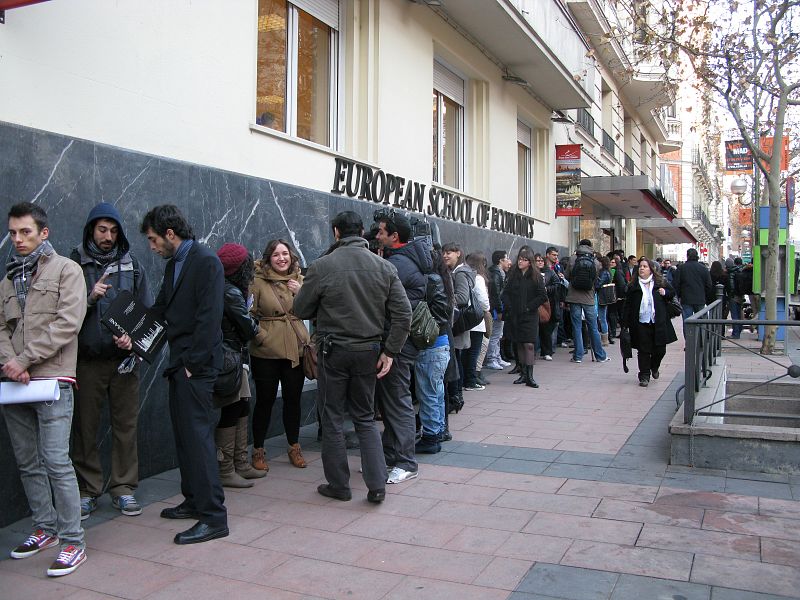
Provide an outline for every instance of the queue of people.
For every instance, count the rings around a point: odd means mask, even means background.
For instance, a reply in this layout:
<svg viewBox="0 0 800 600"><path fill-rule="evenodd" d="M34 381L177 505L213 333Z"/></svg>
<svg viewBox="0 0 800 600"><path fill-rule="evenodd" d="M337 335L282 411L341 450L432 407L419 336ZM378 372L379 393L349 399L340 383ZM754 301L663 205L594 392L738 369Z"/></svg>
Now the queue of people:
<svg viewBox="0 0 800 600"><path fill-rule="evenodd" d="M419 477L417 454L437 453L451 438L447 417L490 383L481 371L513 368L516 384L538 389L534 374L537 356L549 362L559 347L572 347L571 363L580 363L590 351L598 363L611 362L605 349L614 342L618 326L627 328L639 353L639 385L657 379L667 345L677 339L665 305L676 293L695 310L693 292L707 281L694 266L667 273L647 258L595 255L590 240L581 240L573 256L561 258L555 246L539 255L525 245L512 257L504 249L492 252L490 267L483 252L466 253L457 242L435 247L430 237L413 235L412 222L402 212L380 210L370 235L358 214L346 210L331 222L334 244L303 273L296 250L286 239L270 239L256 261L245 246L227 242L215 253L196 240L189 223L174 205L156 206L145 215L139 228L153 252L167 260L164 277L155 300L114 205L100 203L89 212L81 241L68 258L57 255L49 241L47 213L36 204L20 203L8 213L9 234L14 246L1 287L0 358L5 379L27 384L32 378L56 378L61 399L2 406L32 514L33 533L10 554L19 560L59 545L60 552L46 573L52 577L71 573L87 560L81 520L89 517L106 491L121 514L134 517L143 512L138 500L137 428L140 366L129 335L114 336L100 321L119 293L129 293L165 325L169 349L166 377L183 501L161 512L161 518L197 521L174 537L175 544L201 543L229 535L223 487L247 488L270 471L264 446L279 388L288 459L293 468L307 467L299 441L306 358L317 357L317 415L320 423L322 463L326 482L318 487L319 494L344 502L352 499L344 428L347 415L356 429L368 502L383 503L387 488ZM96 442L102 409L108 404L113 441L110 477L105 481ZM233 384L220 388L221 374L231 356L235 357ZM423 337L416 326L422 320L431 330Z"/></svg>

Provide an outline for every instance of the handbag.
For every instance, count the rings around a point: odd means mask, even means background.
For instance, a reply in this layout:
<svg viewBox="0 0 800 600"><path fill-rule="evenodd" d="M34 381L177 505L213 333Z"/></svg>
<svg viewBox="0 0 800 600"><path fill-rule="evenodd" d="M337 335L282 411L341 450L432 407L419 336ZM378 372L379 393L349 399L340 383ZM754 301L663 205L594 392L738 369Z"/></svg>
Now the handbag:
<svg viewBox="0 0 800 600"><path fill-rule="evenodd" d="M548 323L552 316L552 311L549 299L543 303L539 305L538 309L539 323Z"/></svg>
<svg viewBox="0 0 800 600"><path fill-rule="evenodd" d="M682 315L682 306L676 295L666 303L667 313L670 319L675 318Z"/></svg>
<svg viewBox="0 0 800 600"><path fill-rule="evenodd" d="M241 349L236 349L223 342L223 366L215 381L213 391L215 395L222 397L227 397L239 392L242 384L242 354Z"/></svg>
<svg viewBox="0 0 800 600"><path fill-rule="evenodd" d="M616 286L613 282L600 286L598 289L598 304L601 306L605 306L615 304L617 301L616 290Z"/></svg>
<svg viewBox="0 0 800 600"><path fill-rule="evenodd" d="M309 380L313 380L317 379L318 373L318 369L317 365L318 359L316 346L314 344L302 341L302 337L290 312L274 288L270 287L275 297L286 315L288 320L294 331L303 350L302 364L304 376Z"/></svg>
<svg viewBox="0 0 800 600"><path fill-rule="evenodd" d="M462 308L456 307L456 315L455 315L452 329L453 335L459 335L470 330L479 324L484 319L484 312L480 307L474 283L469 285L468 304Z"/></svg>

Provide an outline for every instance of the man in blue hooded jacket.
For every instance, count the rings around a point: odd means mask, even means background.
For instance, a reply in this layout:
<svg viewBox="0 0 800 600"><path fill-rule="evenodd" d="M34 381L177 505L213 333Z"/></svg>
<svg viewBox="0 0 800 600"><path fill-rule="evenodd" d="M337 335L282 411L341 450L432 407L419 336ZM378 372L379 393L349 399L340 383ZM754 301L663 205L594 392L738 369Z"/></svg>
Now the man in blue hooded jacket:
<svg viewBox="0 0 800 600"><path fill-rule="evenodd" d="M101 324L101 318L121 290L130 291L138 301L147 306L153 304L146 278L138 262L131 253L119 213L113 205L104 202L96 205L90 212L84 229L82 242L72 251L71 258L81 266L88 291L86 315L79 335L78 348L77 379L80 387L76 392L73 425L72 458L79 483L81 499L81 518L85 519L97 508L97 498L104 492L104 478L96 440L103 406L108 401L112 434L111 474L108 489L114 506L127 516L140 515L142 510L134 495L138 485L137 425L139 409L139 377L135 359L116 346L111 331Z"/></svg>

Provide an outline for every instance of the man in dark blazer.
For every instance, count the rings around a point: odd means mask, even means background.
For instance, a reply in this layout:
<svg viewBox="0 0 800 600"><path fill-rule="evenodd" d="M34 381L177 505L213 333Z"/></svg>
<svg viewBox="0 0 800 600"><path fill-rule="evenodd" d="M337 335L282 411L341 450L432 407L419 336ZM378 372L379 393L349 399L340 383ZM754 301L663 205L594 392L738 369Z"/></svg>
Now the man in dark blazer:
<svg viewBox="0 0 800 600"><path fill-rule="evenodd" d="M218 417L212 401L214 383L222 364L221 322L223 311L224 278L222 265L214 253L196 241L190 227L175 205L160 205L150 210L142 220L141 231L147 237L151 250L168 260L162 285L153 309L166 323L171 360L163 375L169 378L169 405L181 477L181 491L186 499L178 506L164 509L160 516L171 519L197 519L198 523L186 531L177 534L174 539L176 544L199 543L229 535L223 489L220 482L213 436ZM120 342L124 345L130 341L121 337Z"/></svg>

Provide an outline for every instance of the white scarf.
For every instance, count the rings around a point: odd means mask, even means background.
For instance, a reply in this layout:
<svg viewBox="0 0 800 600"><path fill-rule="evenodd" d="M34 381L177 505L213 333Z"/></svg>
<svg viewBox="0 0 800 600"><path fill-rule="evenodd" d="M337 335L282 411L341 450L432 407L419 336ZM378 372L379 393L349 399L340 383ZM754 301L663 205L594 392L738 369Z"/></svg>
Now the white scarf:
<svg viewBox="0 0 800 600"><path fill-rule="evenodd" d="M654 323L655 319L655 311L653 295L653 278L652 274L646 279L639 279L639 284L642 290L642 298L639 309L639 321L642 323Z"/></svg>

